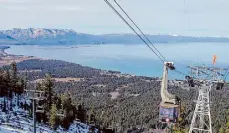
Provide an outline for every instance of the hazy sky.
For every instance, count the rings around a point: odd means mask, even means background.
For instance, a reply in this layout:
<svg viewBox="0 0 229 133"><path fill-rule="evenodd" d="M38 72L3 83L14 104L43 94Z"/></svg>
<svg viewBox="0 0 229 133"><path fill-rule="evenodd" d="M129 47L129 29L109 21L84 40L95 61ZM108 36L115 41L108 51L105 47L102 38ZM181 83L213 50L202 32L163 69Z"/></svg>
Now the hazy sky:
<svg viewBox="0 0 229 133"><path fill-rule="evenodd" d="M104 0L0 0L0 17L1 15L0 29L23 28L52 28L73 29L79 32L98 34L111 33L132 33L129 29L111 9L105 4ZM175 34L184 35L207 36L229 36L229 0L117 0L127 11L129 14L146 33L153 34Z"/></svg>

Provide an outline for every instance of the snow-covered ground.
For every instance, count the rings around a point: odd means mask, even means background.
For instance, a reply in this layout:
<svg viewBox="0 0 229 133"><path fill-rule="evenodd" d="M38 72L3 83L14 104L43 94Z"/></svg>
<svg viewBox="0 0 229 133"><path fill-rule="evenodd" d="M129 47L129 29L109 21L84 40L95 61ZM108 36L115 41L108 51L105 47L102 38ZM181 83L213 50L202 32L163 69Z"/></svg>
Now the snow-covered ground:
<svg viewBox="0 0 229 133"><path fill-rule="evenodd" d="M25 111L17 106L17 99L15 96L12 101L13 106L14 104L13 111L7 112L9 113L2 112L2 108L0 106L0 133L33 133L33 119L28 117L28 112ZM88 125L78 122L75 121L70 127L69 130L65 131L64 129L60 127L55 131L46 125L37 123L36 128L36 132L39 133L81 133L88 133L90 128ZM0 98L0 102L3 105L4 98ZM23 98L19 100L25 102L25 98L24 100ZM26 100L26 102L31 102L28 100Z"/></svg>

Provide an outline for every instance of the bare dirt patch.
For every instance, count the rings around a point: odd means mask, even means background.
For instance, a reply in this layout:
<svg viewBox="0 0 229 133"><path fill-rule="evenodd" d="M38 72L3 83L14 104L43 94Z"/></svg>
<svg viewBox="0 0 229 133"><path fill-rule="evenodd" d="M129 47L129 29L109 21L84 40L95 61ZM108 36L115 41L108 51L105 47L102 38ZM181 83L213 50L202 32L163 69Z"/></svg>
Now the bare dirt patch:
<svg viewBox="0 0 229 133"><path fill-rule="evenodd" d="M24 72L41 72L43 70L39 69L35 69L33 70L20 70L18 71L23 73Z"/></svg>
<svg viewBox="0 0 229 133"><path fill-rule="evenodd" d="M72 81L77 82L84 81L84 78L73 78L67 77L69 78L51 78L56 82L71 82ZM33 83L37 83L42 81L43 80L45 79L37 79L31 82Z"/></svg>
<svg viewBox="0 0 229 133"><path fill-rule="evenodd" d="M19 56L11 55L7 55L5 56L1 56L0 59L0 66L9 65L13 62L15 61L17 63L27 60L37 59L41 59L36 57L30 56Z"/></svg>
<svg viewBox="0 0 229 133"><path fill-rule="evenodd" d="M115 99L120 95L119 92L110 92L111 96L112 96L111 99Z"/></svg>
<svg viewBox="0 0 229 133"><path fill-rule="evenodd" d="M97 84L95 85L91 85L96 87L103 88L107 86L102 84L101 84Z"/></svg>
<svg viewBox="0 0 229 133"><path fill-rule="evenodd" d="M85 79L83 78L51 78L57 82L68 82L73 81L77 82L82 81Z"/></svg>

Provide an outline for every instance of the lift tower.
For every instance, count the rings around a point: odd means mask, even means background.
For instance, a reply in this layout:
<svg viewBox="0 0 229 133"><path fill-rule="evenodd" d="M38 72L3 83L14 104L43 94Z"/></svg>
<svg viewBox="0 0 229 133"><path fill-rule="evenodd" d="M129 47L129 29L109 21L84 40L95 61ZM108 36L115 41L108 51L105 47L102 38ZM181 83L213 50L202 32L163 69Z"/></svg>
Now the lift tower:
<svg viewBox="0 0 229 133"><path fill-rule="evenodd" d="M189 133L212 133L211 117L210 108L210 94L212 87L215 87L212 85L216 85L216 89L218 88L217 86L225 83L222 80L223 76L222 71L225 71L225 69L216 68L212 67L198 66L189 66L190 69L191 67L191 76L194 78L198 79L201 84L201 86L198 86L199 92L199 94L196 103L195 109L191 123Z"/></svg>
<svg viewBox="0 0 229 133"><path fill-rule="evenodd" d="M31 90L25 90L26 94L27 97L32 101L33 105L33 133L36 133L36 112L44 113L44 111L43 106L39 106L39 101L41 101L45 99L46 99L45 96L45 91Z"/></svg>
<svg viewBox="0 0 229 133"><path fill-rule="evenodd" d="M211 85L207 85L205 86L201 86L199 92L198 98L196 102L196 105L193 117L192 119L190 128L189 133L212 133L211 117L210 108L210 97Z"/></svg>

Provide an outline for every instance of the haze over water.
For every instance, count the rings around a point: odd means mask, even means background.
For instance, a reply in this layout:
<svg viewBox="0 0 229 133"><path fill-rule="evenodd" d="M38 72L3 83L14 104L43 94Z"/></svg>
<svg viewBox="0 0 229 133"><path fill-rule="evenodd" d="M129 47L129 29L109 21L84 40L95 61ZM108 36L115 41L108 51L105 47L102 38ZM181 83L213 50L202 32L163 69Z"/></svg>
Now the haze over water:
<svg viewBox="0 0 229 133"><path fill-rule="evenodd" d="M157 77L161 77L162 75L163 64L154 54L149 48L143 44L123 45L125 44L107 44L99 45L90 44L86 45L70 45L66 46L54 45L49 46L45 45L41 46L29 45L15 45L5 51L10 54L34 56L47 59L53 59L62 60L96 68L107 70L113 70L120 71L123 73L145 76ZM229 43L180 43L178 44L154 44L158 49L168 61L174 62L177 68L184 73L188 73L187 65L201 65L203 64L211 66L213 54L217 54L217 62L216 67L224 67L226 68L229 64L228 60L229 54ZM177 73L171 72L170 78L183 78L183 76Z"/></svg>

